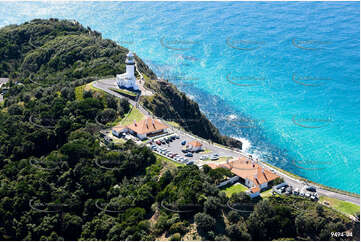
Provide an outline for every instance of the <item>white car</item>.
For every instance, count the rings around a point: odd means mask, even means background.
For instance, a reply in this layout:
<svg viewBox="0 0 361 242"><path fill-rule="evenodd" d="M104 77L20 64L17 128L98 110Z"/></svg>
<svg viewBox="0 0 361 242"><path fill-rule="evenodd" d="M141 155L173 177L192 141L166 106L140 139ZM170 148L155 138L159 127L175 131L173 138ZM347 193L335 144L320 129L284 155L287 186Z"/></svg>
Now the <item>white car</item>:
<svg viewBox="0 0 361 242"><path fill-rule="evenodd" d="M208 157L205 155L203 155L199 158L202 160L206 160Z"/></svg>
<svg viewBox="0 0 361 242"><path fill-rule="evenodd" d="M299 193L299 189L297 187L293 192L293 194L298 195Z"/></svg>

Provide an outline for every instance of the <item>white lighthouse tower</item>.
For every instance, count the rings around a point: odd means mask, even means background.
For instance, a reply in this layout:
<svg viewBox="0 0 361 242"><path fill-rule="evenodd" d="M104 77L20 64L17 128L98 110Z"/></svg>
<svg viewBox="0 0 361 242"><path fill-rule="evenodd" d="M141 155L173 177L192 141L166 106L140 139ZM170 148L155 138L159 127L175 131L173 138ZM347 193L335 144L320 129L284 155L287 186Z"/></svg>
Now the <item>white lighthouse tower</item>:
<svg viewBox="0 0 361 242"><path fill-rule="evenodd" d="M136 83L136 79L134 74L135 62L134 56L132 52L129 52L127 55L125 63L126 65L126 73L116 75L116 79L117 85L121 88L130 88L135 90L139 90L139 89Z"/></svg>
<svg viewBox="0 0 361 242"><path fill-rule="evenodd" d="M126 73L128 78L131 79L135 79L134 71L135 63L134 56L132 52L130 52L127 54L126 63L125 61L126 65Z"/></svg>

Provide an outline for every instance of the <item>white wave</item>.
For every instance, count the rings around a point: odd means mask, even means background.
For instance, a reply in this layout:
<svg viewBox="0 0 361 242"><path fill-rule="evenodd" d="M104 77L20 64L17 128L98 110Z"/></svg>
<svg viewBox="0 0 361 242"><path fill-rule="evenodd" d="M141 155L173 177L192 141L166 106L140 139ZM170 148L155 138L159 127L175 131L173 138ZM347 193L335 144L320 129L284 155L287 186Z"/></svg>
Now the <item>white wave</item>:
<svg viewBox="0 0 361 242"><path fill-rule="evenodd" d="M245 138L241 137L235 137L233 136L231 137L242 142L242 151L246 153L248 152L248 151L252 146L251 142Z"/></svg>
<svg viewBox="0 0 361 242"><path fill-rule="evenodd" d="M234 114L231 114L227 116L227 119L230 120L235 120L239 117L238 116Z"/></svg>
<svg viewBox="0 0 361 242"><path fill-rule="evenodd" d="M186 94L187 97L194 101L195 99L196 98L192 95L188 94Z"/></svg>

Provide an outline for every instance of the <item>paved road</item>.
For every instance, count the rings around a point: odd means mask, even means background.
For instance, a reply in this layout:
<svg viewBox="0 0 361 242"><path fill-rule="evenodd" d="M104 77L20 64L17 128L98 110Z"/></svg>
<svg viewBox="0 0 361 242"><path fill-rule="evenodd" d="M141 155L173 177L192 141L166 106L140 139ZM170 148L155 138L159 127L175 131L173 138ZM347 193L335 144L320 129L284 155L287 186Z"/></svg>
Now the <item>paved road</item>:
<svg viewBox="0 0 361 242"><path fill-rule="evenodd" d="M180 142L184 140L190 141L196 139L202 143L204 148L213 151L210 153L217 153L221 156L234 157L244 156L248 158L249 154L239 151L232 150L227 148L223 148L209 143L199 138L187 133L177 129L173 127L172 130L175 134L176 133L182 137L178 141L173 142ZM350 202L355 204L360 205L360 197L355 197L338 193L324 189L316 185L313 184L311 185L317 188L317 193L321 196L326 196ZM262 162L257 162L261 165L267 167L272 170L284 179L287 183L295 188L299 188L301 191L305 185L305 182L294 178L273 168ZM108 89L111 87L116 87L114 79L104 79L94 82L93 86L102 90L110 94L120 98L126 98L118 93ZM137 107L142 113L146 115L150 115L148 111L146 110L140 105L134 101L127 98L131 104ZM201 154L197 154L193 157L186 157L190 160L195 160L200 158ZM174 152L178 149L175 145ZM178 155L183 153L178 151Z"/></svg>

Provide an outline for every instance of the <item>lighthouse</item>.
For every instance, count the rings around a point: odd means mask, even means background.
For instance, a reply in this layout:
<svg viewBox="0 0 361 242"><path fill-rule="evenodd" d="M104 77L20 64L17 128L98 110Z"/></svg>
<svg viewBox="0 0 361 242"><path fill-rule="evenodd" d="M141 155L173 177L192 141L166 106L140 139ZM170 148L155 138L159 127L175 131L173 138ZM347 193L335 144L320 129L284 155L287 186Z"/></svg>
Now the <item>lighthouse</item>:
<svg viewBox="0 0 361 242"><path fill-rule="evenodd" d="M126 65L126 72L122 74L117 74L116 77L116 81L119 88L124 88L136 90L140 90L139 89L136 83L136 79L134 74L135 62L134 56L132 52L129 52L126 57L125 63Z"/></svg>
<svg viewBox="0 0 361 242"><path fill-rule="evenodd" d="M135 79L134 73L134 69L135 65L134 56L132 52L129 52L127 55L125 63L126 65L126 70L127 78L130 79Z"/></svg>

